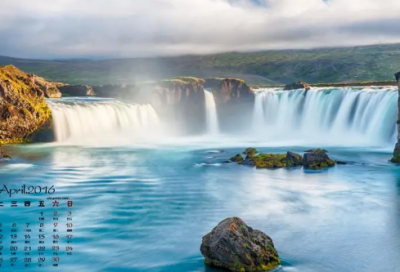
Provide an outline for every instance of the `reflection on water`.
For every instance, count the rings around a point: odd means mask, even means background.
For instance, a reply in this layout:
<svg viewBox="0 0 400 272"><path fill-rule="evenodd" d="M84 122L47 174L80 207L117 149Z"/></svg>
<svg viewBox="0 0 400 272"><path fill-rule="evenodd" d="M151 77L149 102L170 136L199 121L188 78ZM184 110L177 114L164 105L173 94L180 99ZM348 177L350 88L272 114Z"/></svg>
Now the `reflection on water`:
<svg viewBox="0 0 400 272"><path fill-rule="evenodd" d="M205 267L199 249L202 237L224 218L230 216L241 216L248 224L265 232L272 237L283 260L282 271L320 272L357 271L399 271L400 233L400 204L400 170L386 162L391 155L385 152L330 148L331 158L349 161L349 165L337 166L329 170L313 172L302 169L259 170L222 162L244 148L227 148L223 151L188 147L141 149L115 148L84 148L43 145L16 147L11 150L16 157L11 164L0 166L0 180L11 187L19 184L36 185L55 185L58 196L69 196L75 201L74 214L75 233L74 244L74 256L63 259L58 271L156 271L217 271ZM33 208L32 214L19 210L11 214L0 210L2 221L22 223L26 220L36 220L37 208ZM284 152L288 149L301 152L305 148L269 147L261 151ZM12 271L51 271L51 268L27 270L20 266ZM39 199L43 196L30 196L32 200ZM18 200L27 200L22 196L18 196Z"/></svg>

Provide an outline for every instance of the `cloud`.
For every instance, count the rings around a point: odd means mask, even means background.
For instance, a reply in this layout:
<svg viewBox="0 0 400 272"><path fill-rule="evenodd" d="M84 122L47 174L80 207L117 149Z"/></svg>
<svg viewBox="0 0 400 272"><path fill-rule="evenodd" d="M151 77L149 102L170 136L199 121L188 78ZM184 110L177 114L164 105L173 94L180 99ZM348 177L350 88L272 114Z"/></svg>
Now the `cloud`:
<svg viewBox="0 0 400 272"><path fill-rule="evenodd" d="M104 0L17 0L9 1L0 1L0 55L39 58L66 57L127 57L210 53L232 51L244 51L268 49L301 48L357 45L400 42L399 20L400 1L388 0L251 0L150 0L142 1L120 0L116 1Z"/></svg>

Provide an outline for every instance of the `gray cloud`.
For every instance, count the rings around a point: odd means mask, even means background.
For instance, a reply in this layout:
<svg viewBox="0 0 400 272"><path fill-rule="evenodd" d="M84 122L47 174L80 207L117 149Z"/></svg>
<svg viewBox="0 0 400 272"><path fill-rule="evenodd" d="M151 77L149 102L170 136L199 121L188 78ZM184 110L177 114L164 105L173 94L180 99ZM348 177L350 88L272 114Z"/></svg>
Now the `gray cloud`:
<svg viewBox="0 0 400 272"><path fill-rule="evenodd" d="M400 42L399 19L400 2L391 0L330 0L326 2L319 0L157 0L136 1L122 0L117 1L101 0L56 0L51 2L44 0L29 1L14 0L0 2L0 55L39 58L68 57L130 57L141 56L212 53L230 51L246 51L267 49L357 45Z"/></svg>

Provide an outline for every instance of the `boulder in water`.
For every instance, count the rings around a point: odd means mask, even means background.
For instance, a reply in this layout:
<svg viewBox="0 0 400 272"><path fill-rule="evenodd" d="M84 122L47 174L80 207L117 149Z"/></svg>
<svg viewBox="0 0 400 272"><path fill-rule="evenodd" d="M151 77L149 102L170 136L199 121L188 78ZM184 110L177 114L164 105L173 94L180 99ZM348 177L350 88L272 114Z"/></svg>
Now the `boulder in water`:
<svg viewBox="0 0 400 272"><path fill-rule="evenodd" d="M256 166L256 168L281 168L286 166L286 154L276 154L262 153L253 158Z"/></svg>
<svg viewBox="0 0 400 272"><path fill-rule="evenodd" d="M232 162L236 162L240 164L241 163L245 160L244 159L240 154L238 154L234 156L230 159Z"/></svg>
<svg viewBox="0 0 400 272"><path fill-rule="evenodd" d="M315 170L322 169L334 166L335 162L328 157L330 156L327 155L325 150L321 149L316 149L311 152L306 152L304 155L303 164L304 162L304 167L309 168Z"/></svg>
<svg viewBox="0 0 400 272"><path fill-rule="evenodd" d="M245 160L240 164L250 166L254 166L256 165L254 160L254 156L248 156L250 155L246 156Z"/></svg>
<svg viewBox="0 0 400 272"><path fill-rule="evenodd" d="M305 89L307 91L311 89L309 84L306 83L302 81L299 81L299 82L286 85L284 88L284 90L290 90Z"/></svg>
<svg viewBox="0 0 400 272"><path fill-rule="evenodd" d="M240 218L234 217L228 218L219 223L213 230L202 238L202 242L200 250L205 259L206 264L216 267L230 270L231 271L268 271L280 266L280 259L277 251L271 238L267 235L246 225Z"/></svg>
<svg viewBox="0 0 400 272"><path fill-rule="evenodd" d="M248 148L242 153L248 156L253 156L258 153L257 149L255 148L249 147L251 148Z"/></svg>
<svg viewBox="0 0 400 272"><path fill-rule="evenodd" d="M286 157L286 161L285 159L286 165L286 167L300 166L303 165L303 157L299 154L292 152L287 152Z"/></svg>

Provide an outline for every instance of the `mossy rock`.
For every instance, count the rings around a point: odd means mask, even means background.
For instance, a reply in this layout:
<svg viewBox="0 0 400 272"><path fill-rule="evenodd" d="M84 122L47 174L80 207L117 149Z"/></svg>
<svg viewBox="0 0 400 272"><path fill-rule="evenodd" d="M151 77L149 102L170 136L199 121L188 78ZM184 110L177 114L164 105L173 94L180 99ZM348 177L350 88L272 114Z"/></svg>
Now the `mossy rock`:
<svg viewBox="0 0 400 272"><path fill-rule="evenodd" d="M248 148L242 153L249 156L253 156L258 153L257 149L255 148L250 147Z"/></svg>
<svg viewBox="0 0 400 272"><path fill-rule="evenodd" d="M177 77L173 78L176 79L180 80L189 84L196 84L200 85L205 83L205 80L203 79L190 76L179 76L181 77Z"/></svg>
<svg viewBox="0 0 400 272"><path fill-rule="evenodd" d="M395 147L395 149L393 153L393 156L390 161L393 163L400 163L400 143L397 143Z"/></svg>
<svg viewBox="0 0 400 272"><path fill-rule="evenodd" d="M299 166L303 165L303 157L299 154L292 152L287 152L285 161L286 163L286 167L292 167Z"/></svg>
<svg viewBox="0 0 400 272"><path fill-rule="evenodd" d="M244 159L240 154L238 154L229 159L233 162L236 162L240 164L241 163L245 160Z"/></svg>
<svg viewBox="0 0 400 272"><path fill-rule="evenodd" d="M222 221L209 233L202 238L202 242L200 250L205 259L205 263L208 265L233 271L268 271L277 268L281 262L277 251L271 238L263 232L256 230L245 224L243 220L234 216L233 218L228 218Z"/></svg>
<svg viewBox="0 0 400 272"><path fill-rule="evenodd" d="M275 154L263 153L258 155L253 158L255 163L256 168L279 168L286 167L286 154Z"/></svg>
<svg viewBox="0 0 400 272"><path fill-rule="evenodd" d="M306 152L304 155L304 167L307 168L314 170L318 170L334 166L335 162L328 157L327 153L326 155L327 151L322 149L316 149L311 152Z"/></svg>

